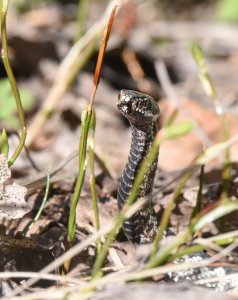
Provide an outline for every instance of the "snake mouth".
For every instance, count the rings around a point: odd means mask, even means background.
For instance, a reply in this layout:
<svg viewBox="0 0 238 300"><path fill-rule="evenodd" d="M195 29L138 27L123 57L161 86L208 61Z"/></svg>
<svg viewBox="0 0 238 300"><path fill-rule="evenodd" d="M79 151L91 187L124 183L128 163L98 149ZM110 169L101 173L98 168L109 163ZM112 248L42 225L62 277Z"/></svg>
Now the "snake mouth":
<svg viewBox="0 0 238 300"><path fill-rule="evenodd" d="M131 107L130 98L125 96L123 92L125 90L123 90L119 93L118 98L118 99L116 103L118 110L124 115L130 115L131 111Z"/></svg>
<svg viewBox="0 0 238 300"><path fill-rule="evenodd" d="M131 111L129 106L127 106L129 105L122 102L123 101L119 101L116 103L117 107L122 114L125 115L130 115Z"/></svg>

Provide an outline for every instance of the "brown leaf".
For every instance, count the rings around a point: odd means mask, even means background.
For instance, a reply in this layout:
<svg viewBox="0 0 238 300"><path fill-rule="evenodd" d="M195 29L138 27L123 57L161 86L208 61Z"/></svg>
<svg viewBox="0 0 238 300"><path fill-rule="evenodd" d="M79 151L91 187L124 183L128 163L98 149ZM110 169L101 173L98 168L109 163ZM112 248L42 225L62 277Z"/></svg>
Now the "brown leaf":
<svg viewBox="0 0 238 300"><path fill-rule="evenodd" d="M4 183L8 178L10 178L11 173L9 168L8 167L7 159L5 155L4 154L0 154L0 185ZM1 197L1 193L0 195Z"/></svg>
<svg viewBox="0 0 238 300"><path fill-rule="evenodd" d="M6 180L10 178L11 173L9 168L8 167L6 155L0 154L0 219L4 218L15 219L20 218L26 214L30 210L26 203L24 198L27 190L26 188L14 183L11 185L6 185L4 184Z"/></svg>
<svg viewBox="0 0 238 300"><path fill-rule="evenodd" d="M30 209L24 199L27 189L15 183L11 185L7 185L4 189L1 200L0 201L0 217L1 219L5 217L6 218L15 219L23 217L24 215L30 211Z"/></svg>
<svg viewBox="0 0 238 300"><path fill-rule="evenodd" d="M178 113L177 120L181 121L189 118L196 122L199 126L200 132L195 130L189 134L171 141L167 141L163 143L160 149L159 164L164 171L172 171L182 169L188 167L195 158L202 152L205 139L209 139L211 143L216 143L224 141L223 131L221 127L221 122L215 111L191 99L181 98L180 101L180 105ZM169 100L164 99L159 102L161 113L160 121L163 126L169 116L176 107ZM227 113L227 120L231 135L233 135L238 132L237 117L234 115ZM224 156L222 152L221 155L210 162L209 165L212 168L217 168L221 167L224 160ZM232 157L232 161L238 161L237 148L238 148L237 143L231 146Z"/></svg>

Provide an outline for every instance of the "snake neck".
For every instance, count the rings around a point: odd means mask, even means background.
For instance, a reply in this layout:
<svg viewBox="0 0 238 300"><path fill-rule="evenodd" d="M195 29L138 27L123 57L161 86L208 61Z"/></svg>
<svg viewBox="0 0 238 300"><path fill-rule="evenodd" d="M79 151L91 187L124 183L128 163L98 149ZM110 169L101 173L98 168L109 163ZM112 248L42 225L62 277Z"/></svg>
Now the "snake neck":
<svg viewBox="0 0 238 300"><path fill-rule="evenodd" d="M130 241L134 243L143 243L150 242L153 240L158 224L156 215L152 205L152 201L151 197L154 179L157 166L158 156L156 157L149 167L138 190L138 199L145 197L147 201L145 205L131 217L124 222L124 230L125 234ZM157 126L155 122L150 124L135 126L131 123L132 135L132 139L129 157L121 178L119 184L117 199L119 208L122 208L129 196L136 176L143 160L149 152L155 137L157 130Z"/></svg>

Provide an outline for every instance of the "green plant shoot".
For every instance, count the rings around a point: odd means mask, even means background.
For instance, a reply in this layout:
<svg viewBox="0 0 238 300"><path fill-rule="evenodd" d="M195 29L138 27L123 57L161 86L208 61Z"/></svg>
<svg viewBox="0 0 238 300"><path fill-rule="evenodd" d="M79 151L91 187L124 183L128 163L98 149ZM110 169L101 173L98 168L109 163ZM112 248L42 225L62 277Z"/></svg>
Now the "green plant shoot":
<svg viewBox="0 0 238 300"><path fill-rule="evenodd" d="M8 157L9 149L8 139L7 134L5 130L6 129L3 129L1 134L0 137L0 154L5 154L6 157Z"/></svg>
<svg viewBox="0 0 238 300"><path fill-rule="evenodd" d="M20 96L12 69L9 62L8 53L7 35L6 30L6 19L8 4L8 0L3 0L0 2L1 22L1 37L2 49L1 54L3 62L8 78L9 82L11 86L18 112L20 124L21 131L21 135L19 143L12 156L8 161L8 165L11 166L15 161L19 155L23 148L25 143L27 132L25 122L25 115Z"/></svg>

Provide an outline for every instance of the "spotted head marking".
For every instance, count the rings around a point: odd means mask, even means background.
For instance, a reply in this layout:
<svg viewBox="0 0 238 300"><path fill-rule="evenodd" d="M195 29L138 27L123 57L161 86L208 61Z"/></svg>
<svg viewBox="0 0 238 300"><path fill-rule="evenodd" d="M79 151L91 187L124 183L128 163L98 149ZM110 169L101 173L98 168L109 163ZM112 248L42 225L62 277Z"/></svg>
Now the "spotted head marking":
<svg viewBox="0 0 238 300"><path fill-rule="evenodd" d="M160 111L158 106L155 100L151 97L145 94L136 91L128 90L123 90L125 89L121 90L118 97L117 106L119 110L129 121L135 125L149 122L154 122L158 118Z"/></svg>

